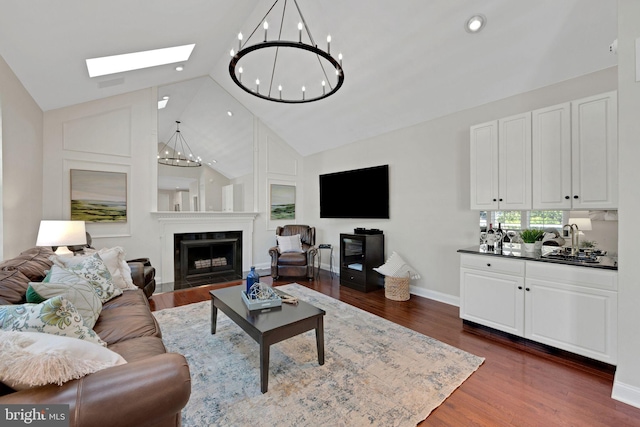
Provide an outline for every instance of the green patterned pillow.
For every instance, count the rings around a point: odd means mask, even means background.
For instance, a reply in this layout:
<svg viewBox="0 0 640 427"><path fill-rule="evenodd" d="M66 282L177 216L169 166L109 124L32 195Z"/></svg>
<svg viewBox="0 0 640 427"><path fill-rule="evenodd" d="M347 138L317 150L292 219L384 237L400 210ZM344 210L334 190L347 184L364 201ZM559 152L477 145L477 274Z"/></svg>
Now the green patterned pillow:
<svg viewBox="0 0 640 427"><path fill-rule="evenodd" d="M48 333L55 335L73 337L106 346L105 342L91 329L87 327L78 311L69 300L62 296L57 296L38 304L6 305L0 306L0 329L5 330Z"/></svg>
<svg viewBox="0 0 640 427"><path fill-rule="evenodd" d="M76 308L82 317L86 326L92 329L95 324L102 309L102 303L92 285L78 277L78 282L72 283L30 282L26 295L28 303L40 303L49 298L61 295L68 299Z"/></svg>
<svg viewBox="0 0 640 427"><path fill-rule="evenodd" d="M81 263L64 268L56 264L54 264L45 279L49 283L75 283L79 277L89 282L94 288L94 289L103 304L113 298L122 294L122 290L113 284L111 275L108 269L101 259L98 253L90 257L85 257Z"/></svg>

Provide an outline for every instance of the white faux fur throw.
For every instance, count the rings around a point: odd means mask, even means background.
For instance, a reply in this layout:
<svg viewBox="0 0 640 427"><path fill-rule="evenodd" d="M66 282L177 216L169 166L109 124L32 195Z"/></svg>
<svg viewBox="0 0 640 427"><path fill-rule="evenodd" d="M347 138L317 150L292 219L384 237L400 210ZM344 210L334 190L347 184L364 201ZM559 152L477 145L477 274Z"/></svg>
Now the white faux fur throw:
<svg viewBox="0 0 640 427"><path fill-rule="evenodd" d="M80 378L88 374L113 366L127 362L116 353L99 345L78 339L33 332L0 331L0 381L14 389L19 390L47 384L54 384L61 385L70 380Z"/></svg>

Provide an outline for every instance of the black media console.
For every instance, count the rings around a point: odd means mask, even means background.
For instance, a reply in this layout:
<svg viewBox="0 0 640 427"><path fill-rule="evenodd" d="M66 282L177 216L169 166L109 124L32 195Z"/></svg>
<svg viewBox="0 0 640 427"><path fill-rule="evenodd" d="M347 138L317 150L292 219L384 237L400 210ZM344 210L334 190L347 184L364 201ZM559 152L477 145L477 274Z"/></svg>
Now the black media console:
<svg viewBox="0 0 640 427"><path fill-rule="evenodd" d="M384 277L372 269L378 267L384 264L384 236L380 230L372 230L356 229L354 234L340 234L340 284L344 286L365 292L372 291L378 289L384 285Z"/></svg>

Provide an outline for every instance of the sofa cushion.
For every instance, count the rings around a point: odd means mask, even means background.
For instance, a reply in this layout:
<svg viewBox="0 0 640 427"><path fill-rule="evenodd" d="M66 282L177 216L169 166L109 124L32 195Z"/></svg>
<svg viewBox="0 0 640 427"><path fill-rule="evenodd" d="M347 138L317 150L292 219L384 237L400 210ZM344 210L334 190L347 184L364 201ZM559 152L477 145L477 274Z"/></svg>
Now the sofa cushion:
<svg viewBox="0 0 640 427"><path fill-rule="evenodd" d="M94 327L94 331L109 345L123 341L145 336L152 336L161 337L160 329L154 317L146 305L137 304L139 305L127 305L110 307L102 311Z"/></svg>
<svg viewBox="0 0 640 427"><path fill-rule="evenodd" d="M135 290L129 290L123 291L122 295L112 299L107 302L103 304L103 310L108 310L116 307L129 306L134 306L139 305L149 307L149 303L145 295L141 289L137 289Z"/></svg>
<svg viewBox="0 0 640 427"><path fill-rule="evenodd" d="M296 253L290 252L288 253L284 253L279 256L278 261L278 265L282 265L284 266L288 265L295 266L307 266L307 255L304 253Z"/></svg>
<svg viewBox="0 0 640 427"><path fill-rule="evenodd" d="M48 247L35 247L21 253L21 254L14 258L0 262L0 270L10 271L11 270L19 270L31 281L42 281L45 276L47 270L51 267L52 263L49 258L54 252Z"/></svg>
<svg viewBox="0 0 640 427"><path fill-rule="evenodd" d="M0 352L3 356L0 360L0 381L16 390L21 390L48 384L54 384L61 385L66 382L109 367L128 363L122 356L100 345L73 338L42 333L32 332L0 331Z"/></svg>
<svg viewBox="0 0 640 427"><path fill-rule="evenodd" d="M153 336L146 336L118 342L108 346L109 349L121 355L126 360L129 362L134 362L140 360L144 360L157 355L166 353L166 349L161 338Z"/></svg>
<svg viewBox="0 0 640 427"><path fill-rule="evenodd" d="M32 303L40 303L47 299L60 295L65 296L76 308L82 317L87 328L93 328L102 309L102 302L94 290L93 286L86 281L79 281L71 283L31 282L27 291L27 302Z"/></svg>
<svg viewBox="0 0 640 427"><path fill-rule="evenodd" d="M105 346L107 345L94 331L87 327L77 309L63 296L57 296L38 304L29 304L0 306L0 329L12 331L41 332L81 339Z"/></svg>
<svg viewBox="0 0 640 427"><path fill-rule="evenodd" d="M29 282L29 278L24 275L20 270L6 270L8 271L0 270L0 297L11 304L20 304L26 302L25 295Z"/></svg>

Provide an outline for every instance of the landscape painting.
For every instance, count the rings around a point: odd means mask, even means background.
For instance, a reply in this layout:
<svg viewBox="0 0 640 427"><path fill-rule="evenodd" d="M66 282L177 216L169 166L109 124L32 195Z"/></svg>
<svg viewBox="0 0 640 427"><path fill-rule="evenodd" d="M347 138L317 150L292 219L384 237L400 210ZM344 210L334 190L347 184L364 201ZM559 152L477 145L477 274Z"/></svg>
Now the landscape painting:
<svg viewBox="0 0 640 427"><path fill-rule="evenodd" d="M295 193L296 187L289 185L271 184L271 218L272 220L287 219L295 219Z"/></svg>
<svg viewBox="0 0 640 427"><path fill-rule="evenodd" d="M71 169L71 220L79 220L89 222L115 222L119 223L127 222L127 194L126 173Z"/></svg>

